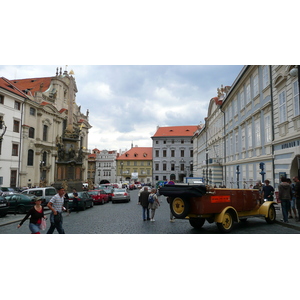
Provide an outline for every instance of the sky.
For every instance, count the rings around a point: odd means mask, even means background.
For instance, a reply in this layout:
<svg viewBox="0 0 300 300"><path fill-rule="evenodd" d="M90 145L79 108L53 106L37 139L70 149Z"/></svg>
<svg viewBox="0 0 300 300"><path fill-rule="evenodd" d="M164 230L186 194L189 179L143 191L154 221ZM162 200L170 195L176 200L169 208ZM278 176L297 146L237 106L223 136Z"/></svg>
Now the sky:
<svg viewBox="0 0 300 300"><path fill-rule="evenodd" d="M129 150L131 146L152 147L152 137L155 133L158 126L170 126L199 125L207 115L207 111L210 99L217 96L217 89L222 85L232 85L243 66L239 65L62 65L0 65L0 75L11 80L16 79L55 76L57 66L69 72L73 69L78 91L76 98L77 105L81 105L81 110L84 114L89 109L89 121L92 127L89 131L88 146L90 150L96 148L100 150Z"/></svg>

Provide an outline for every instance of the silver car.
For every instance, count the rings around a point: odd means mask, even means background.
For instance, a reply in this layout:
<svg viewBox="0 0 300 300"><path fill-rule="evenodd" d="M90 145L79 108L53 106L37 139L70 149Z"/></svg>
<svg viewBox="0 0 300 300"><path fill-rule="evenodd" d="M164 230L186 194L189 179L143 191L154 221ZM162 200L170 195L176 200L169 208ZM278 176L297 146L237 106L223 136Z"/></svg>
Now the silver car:
<svg viewBox="0 0 300 300"><path fill-rule="evenodd" d="M115 188L112 195L112 203L121 202L129 202L130 200L130 194L126 188Z"/></svg>

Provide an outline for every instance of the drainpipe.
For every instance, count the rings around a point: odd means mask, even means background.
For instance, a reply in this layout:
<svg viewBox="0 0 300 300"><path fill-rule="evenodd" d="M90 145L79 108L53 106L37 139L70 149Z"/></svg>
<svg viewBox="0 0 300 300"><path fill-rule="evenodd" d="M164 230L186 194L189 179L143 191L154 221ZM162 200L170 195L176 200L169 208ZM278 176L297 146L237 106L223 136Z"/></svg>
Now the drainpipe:
<svg viewBox="0 0 300 300"><path fill-rule="evenodd" d="M20 171L21 166L21 162L22 146L22 139L23 133L22 135L23 127L23 120L24 110L24 106L26 99L22 103L21 117L20 132L20 138L19 136L20 144L19 154L18 163L18 174L17 187L20 188L20 177L21 169Z"/></svg>
<svg viewBox="0 0 300 300"><path fill-rule="evenodd" d="M225 162L226 164L226 142L225 135L226 137L225 124L225 113L222 109L221 106L220 109L223 114L223 121L224 135L223 140L224 138L224 158L223 167L224 173L223 171L224 176L223 181L225 186L227 186L226 179L227 178L226 167Z"/></svg>
<svg viewBox="0 0 300 300"><path fill-rule="evenodd" d="M273 183L275 189L275 170L274 153L274 142L275 138L274 127L274 109L273 92L273 87L272 70L272 65L269 66L270 77L270 81L271 99L271 124L273 124L272 129L272 168L273 172L272 177L273 175Z"/></svg>

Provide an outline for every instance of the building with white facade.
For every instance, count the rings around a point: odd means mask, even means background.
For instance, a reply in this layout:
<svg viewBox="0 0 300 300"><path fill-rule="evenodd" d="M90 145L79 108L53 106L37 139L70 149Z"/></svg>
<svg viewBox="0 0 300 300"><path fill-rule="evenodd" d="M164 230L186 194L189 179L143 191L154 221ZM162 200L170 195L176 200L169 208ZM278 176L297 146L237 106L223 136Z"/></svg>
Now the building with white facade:
<svg viewBox="0 0 300 300"><path fill-rule="evenodd" d="M192 139L199 126L169 126L167 127L158 127L156 133L152 136L153 152L153 183L154 185L159 181L168 181L183 182L184 177L193 177L193 143Z"/></svg>
<svg viewBox="0 0 300 300"><path fill-rule="evenodd" d="M96 165L95 180L95 184L99 184L102 180L106 180L110 182L111 183L116 183L117 181L116 166L116 160L118 156L117 150L108 150L104 149L106 150L100 150L100 151L96 153Z"/></svg>
<svg viewBox="0 0 300 300"><path fill-rule="evenodd" d="M300 163L300 126L299 103L299 84L297 76L293 77L290 72L295 66L267 66L245 66L241 71L231 87L218 89L218 96L211 99L205 125L194 137L194 165L198 168L194 170L195 177L201 175L206 179L206 183L212 185L223 185L234 188L246 188L255 183L255 181L269 179L272 185L277 186L281 176L291 177L299 175Z"/></svg>
<svg viewBox="0 0 300 300"><path fill-rule="evenodd" d="M21 91L12 85L8 79L2 77L0 80L0 186L11 187L15 187L19 186L19 173L21 161L22 142L22 120L24 117L24 103L27 98L26 94Z"/></svg>

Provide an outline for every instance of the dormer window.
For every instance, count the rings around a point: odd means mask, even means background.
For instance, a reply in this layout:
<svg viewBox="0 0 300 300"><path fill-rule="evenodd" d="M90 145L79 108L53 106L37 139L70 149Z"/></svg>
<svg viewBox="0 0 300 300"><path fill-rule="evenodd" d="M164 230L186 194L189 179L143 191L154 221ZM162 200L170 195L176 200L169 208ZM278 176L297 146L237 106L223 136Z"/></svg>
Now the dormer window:
<svg viewBox="0 0 300 300"><path fill-rule="evenodd" d="M134 157L137 157L139 155L136 153L135 152Z"/></svg>
<svg viewBox="0 0 300 300"><path fill-rule="evenodd" d="M142 155L145 157L148 155L145 153Z"/></svg>

